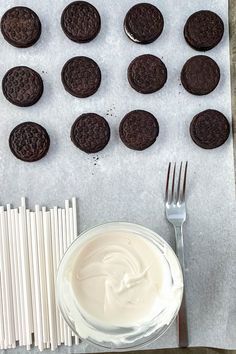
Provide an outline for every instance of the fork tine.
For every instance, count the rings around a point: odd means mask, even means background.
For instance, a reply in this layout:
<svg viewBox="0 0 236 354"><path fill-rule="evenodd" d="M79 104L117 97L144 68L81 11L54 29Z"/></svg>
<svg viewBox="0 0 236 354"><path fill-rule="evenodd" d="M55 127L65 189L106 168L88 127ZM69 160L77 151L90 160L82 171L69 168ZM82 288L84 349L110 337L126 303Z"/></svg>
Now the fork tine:
<svg viewBox="0 0 236 354"><path fill-rule="evenodd" d="M176 163L175 161L174 166L172 181L172 187L171 198L171 202L175 201L174 200L175 184L175 179L176 167Z"/></svg>
<svg viewBox="0 0 236 354"><path fill-rule="evenodd" d="M184 202L185 198L186 183L187 176L187 173L188 161L186 161L185 166L184 178L183 185L182 199Z"/></svg>
<svg viewBox="0 0 236 354"><path fill-rule="evenodd" d="M171 163L169 162L167 174L166 185L165 200L167 203L168 201L168 196L169 192L168 194L169 186L169 179L170 175Z"/></svg>
<svg viewBox="0 0 236 354"><path fill-rule="evenodd" d="M177 192L177 196L176 201L179 202L181 201L181 197L180 188L181 181L182 167L182 163L181 161L179 173L178 183Z"/></svg>

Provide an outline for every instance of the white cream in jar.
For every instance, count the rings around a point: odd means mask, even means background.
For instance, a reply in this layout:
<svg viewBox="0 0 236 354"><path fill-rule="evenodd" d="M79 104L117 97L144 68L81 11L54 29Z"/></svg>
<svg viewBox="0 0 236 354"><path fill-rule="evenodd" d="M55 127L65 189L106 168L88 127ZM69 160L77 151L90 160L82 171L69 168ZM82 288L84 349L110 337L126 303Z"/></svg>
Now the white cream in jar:
<svg viewBox="0 0 236 354"><path fill-rule="evenodd" d="M59 301L62 312L67 314L69 321L82 338L88 338L97 342L111 342L118 346L131 341L134 337L138 340L144 336L148 336L163 326L168 326L179 307L182 298L183 282L180 267L174 253L164 241L160 242L158 238L147 237L140 232L147 229L131 224L115 223L117 224L108 224L91 230L86 237L82 234L79 247L74 247L69 258L66 253L66 264L60 266L58 279ZM119 225L118 229L113 225Z"/></svg>

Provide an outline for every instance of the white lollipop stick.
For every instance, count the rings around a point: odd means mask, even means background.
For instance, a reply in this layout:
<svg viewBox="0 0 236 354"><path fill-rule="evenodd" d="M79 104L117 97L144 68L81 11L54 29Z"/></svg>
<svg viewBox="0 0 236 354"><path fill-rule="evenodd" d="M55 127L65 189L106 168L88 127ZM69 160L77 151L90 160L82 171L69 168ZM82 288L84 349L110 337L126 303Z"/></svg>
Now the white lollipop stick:
<svg viewBox="0 0 236 354"><path fill-rule="evenodd" d="M29 259L28 240L27 236L26 223L25 206L21 206L19 209L20 233L20 237L22 261L22 271L23 285L23 289L25 316L26 320L24 326L26 333L26 344L28 351L32 343L32 337L31 333L32 323L32 306L31 285L30 280Z"/></svg>
<svg viewBox="0 0 236 354"><path fill-rule="evenodd" d="M71 244L73 242L74 238L74 229L73 214L73 209L71 208L69 208L69 219L70 229L69 227L70 233L70 239L72 240Z"/></svg>
<svg viewBox="0 0 236 354"><path fill-rule="evenodd" d="M55 242L55 246L56 264L55 285L56 288L56 282L57 272L60 261L60 247L59 234L58 215L57 211L57 207L55 206L53 210L54 220L54 228ZM61 314L58 308L57 307L58 312L60 328L60 339L61 343L64 343L64 338L63 323Z"/></svg>
<svg viewBox="0 0 236 354"><path fill-rule="evenodd" d="M54 213L57 213L56 219L57 218L58 231L57 240L58 243L57 248L59 253L58 256L58 267L60 262L63 256L63 248L62 229L62 212L60 208L57 210L58 209L54 207ZM63 343L65 342L64 333L64 320L59 310L60 318L60 324L61 338L61 342Z"/></svg>
<svg viewBox="0 0 236 354"><path fill-rule="evenodd" d="M46 212L46 208L42 208L43 216L44 239L45 250L46 270L47 278L46 276L47 284L48 309L49 319L49 330L50 336L51 350L55 350L57 348L57 344L56 321L56 314L55 293L54 282L53 271L52 248L51 222L50 216L50 212Z"/></svg>
<svg viewBox="0 0 236 354"><path fill-rule="evenodd" d="M69 200L65 200L65 204L66 220L66 237L67 249L71 244L72 240L71 239L70 225L69 208ZM68 346L71 346L72 344L72 332L68 326L67 331Z"/></svg>
<svg viewBox="0 0 236 354"><path fill-rule="evenodd" d="M2 280L5 291L6 319L6 325L5 336L6 342L5 344L7 347L12 345L15 341L14 326L13 312L12 311L13 307L12 290L11 277L10 258L9 241L8 237L7 222L7 216L5 211L1 210L0 218L1 220L1 236L2 242L0 248L2 248L2 257L3 263L1 268L2 270Z"/></svg>
<svg viewBox="0 0 236 354"><path fill-rule="evenodd" d="M65 205L66 221L66 244L67 248L70 246L71 242L70 224L69 211L69 200L65 200Z"/></svg>
<svg viewBox="0 0 236 354"><path fill-rule="evenodd" d="M18 341L22 341L22 336L21 315L21 308L19 290L20 289L18 269L18 255L17 240L16 240L19 235L16 235L15 215L15 211L14 209L10 209L11 228L12 234L12 246L10 246L12 252L11 256L13 259L13 267L12 271L14 279L15 287L15 304L16 308L14 309L15 313L16 331L16 340ZM18 214L18 212L16 209L16 213Z"/></svg>
<svg viewBox="0 0 236 354"><path fill-rule="evenodd" d="M3 349L4 347L4 341L5 337L4 328L4 318L3 309L2 294L2 290L3 286L1 278L1 271L0 272L0 348ZM1 243L0 246L1 248ZM1 269L1 265L0 268Z"/></svg>
<svg viewBox="0 0 236 354"><path fill-rule="evenodd" d="M73 218L73 239L75 240L78 236L78 229L77 214L77 210L76 199L74 196L72 199ZM75 344L78 345L79 343L79 338L76 334L75 336Z"/></svg>
<svg viewBox="0 0 236 354"><path fill-rule="evenodd" d="M15 339L14 343L12 343L14 349L16 345L16 340L19 340L18 325L18 313L16 297L16 290L15 269L15 265L14 250L15 246L13 238L13 234L14 230L13 231L14 226L13 221L11 217L11 209L10 204L7 204L7 224L8 228L9 244L10 258L11 278L13 309L12 313L13 313Z"/></svg>
<svg viewBox="0 0 236 354"><path fill-rule="evenodd" d="M21 250L20 233L19 220L19 216L18 209L14 209L15 231L15 240L17 267L16 271L17 271L16 275L18 294L18 299L19 305L18 309L19 317L19 342L20 346L25 345L26 345L26 335L24 329L26 319L25 318L24 299L24 295L22 289L23 280L22 267L22 263L21 259L22 257Z"/></svg>
<svg viewBox="0 0 236 354"><path fill-rule="evenodd" d="M66 216L65 209L62 209L62 243L63 255L66 252L67 248L66 230ZM64 320L63 326L64 332L64 343L67 347L68 343L68 326Z"/></svg>
<svg viewBox="0 0 236 354"><path fill-rule="evenodd" d="M32 343L33 316L32 303L31 285L30 274L29 253L28 242L27 228L26 217L26 205L25 198L21 198L21 207L19 207L19 218L20 234L20 238L22 250L22 254L23 258L22 261L23 289L24 301L25 305L24 306L25 310L26 322L25 326L26 330L26 344L27 350L30 350Z"/></svg>
<svg viewBox="0 0 236 354"><path fill-rule="evenodd" d="M53 209L50 209L51 226L52 238L52 246L53 264L53 278L54 290L56 287L56 277L57 271L56 252L56 243L55 230L54 211ZM61 345L60 334L60 321L58 308L56 306L56 320L57 338L57 343L59 347Z"/></svg>
<svg viewBox="0 0 236 354"><path fill-rule="evenodd" d="M36 346L38 345L37 338L38 340L37 329L37 321L36 316L37 318L36 309L35 289L35 283L33 269L33 264L32 245L31 225L30 215L30 211L28 208L26 211L26 217L27 231L28 241L29 257L30 277L31 288L32 300L32 311L33 321L31 331L34 335L34 345Z"/></svg>
<svg viewBox="0 0 236 354"><path fill-rule="evenodd" d="M42 312L42 307L41 296L40 285L39 264L38 247L37 238L36 221L36 217L34 212L30 212L31 229L32 241L32 252L34 280L35 290L35 297L36 311L37 333L37 337L38 347L41 352L44 349L43 338Z"/></svg>
<svg viewBox="0 0 236 354"><path fill-rule="evenodd" d="M78 236L78 229L77 216L77 212L76 199L74 196L72 199L73 218L73 239L76 239Z"/></svg>
<svg viewBox="0 0 236 354"><path fill-rule="evenodd" d="M40 210L38 205L36 205L35 208L36 218L37 236L38 246L39 264L40 286L41 299L42 307L42 313L43 335L43 343L46 344L49 340L49 329L48 312L47 291L46 277L45 258L43 228L42 216L42 212Z"/></svg>
<svg viewBox="0 0 236 354"><path fill-rule="evenodd" d="M74 222L74 212L73 208L69 208L69 214L70 228L71 238L72 240L75 239ZM75 336L75 344L78 344L79 343L79 339L78 336L73 333L73 336Z"/></svg>

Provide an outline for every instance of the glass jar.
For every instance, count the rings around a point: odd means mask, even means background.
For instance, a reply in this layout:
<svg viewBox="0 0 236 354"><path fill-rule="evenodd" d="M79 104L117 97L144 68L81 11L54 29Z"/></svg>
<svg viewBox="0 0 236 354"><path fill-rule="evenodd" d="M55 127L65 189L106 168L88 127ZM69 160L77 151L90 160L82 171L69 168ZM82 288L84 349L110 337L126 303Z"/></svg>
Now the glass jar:
<svg viewBox="0 0 236 354"><path fill-rule="evenodd" d="M181 304L183 293L183 278L181 268L177 258L171 247L156 233L140 225L122 222L114 222L95 227L83 233L74 241L65 254L59 266L57 278L57 298L59 307L64 318L74 333L83 339L104 348L108 348L111 350L123 350L141 347L158 338L163 335L175 319L178 313ZM75 261L79 256L81 251L88 243L102 235L110 235L129 235L141 237L149 244L154 251L158 251L160 256L164 261L166 271L164 277L168 284L165 296L166 300L161 311L154 312L150 318L139 321L135 324L118 325L103 323L93 320L83 309L75 295L74 289L71 282ZM96 287L93 291L96 297Z"/></svg>

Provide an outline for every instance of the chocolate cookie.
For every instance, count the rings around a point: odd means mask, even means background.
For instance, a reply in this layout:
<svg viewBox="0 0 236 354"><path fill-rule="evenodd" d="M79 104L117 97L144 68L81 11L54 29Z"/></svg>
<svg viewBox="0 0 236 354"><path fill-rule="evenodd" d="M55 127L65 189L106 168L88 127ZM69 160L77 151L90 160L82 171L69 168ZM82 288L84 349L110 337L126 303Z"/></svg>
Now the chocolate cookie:
<svg viewBox="0 0 236 354"><path fill-rule="evenodd" d="M199 113L195 115L190 125L190 134L194 142L199 146L205 149L211 149L216 148L220 146L225 143L229 136L230 130L230 126L228 121L226 117L220 112L216 110L209 109Z"/></svg>
<svg viewBox="0 0 236 354"><path fill-rule="evenodd" d="M145 54L135 58L130 64L128 68L128 80L131 86L138 92L145 94L153 93L161 89L164 85L167 79L167 70L165 65L158 57L149 54Z"/></svg>
<svg viewBox="0 0 236 354"><path fill-rule="evenodd" d="M68 5L64 10L61 17L61 25L63 30L67 37L73 41L80 43L88 42L94 39L100 31L101 23L100 15L95 7L89 3L84 1L75 1Z"/></svg>
<svg viewBox="0 0 236 354"><path fill-rule="evenodd" d="M10 69L5 75L2 81L2 89L5 96L7 100L13 104L21 107L25 107L30 106L34 104L39 100L42 95L43 91L43 82L41 76L37 72L30 68L23 66L19 66Z"/></svg>
<svg viewBox="0 0 236 354"><path fill-rule="evenodd" d="M215 13L207 10L204 10L193 13L188 19L185 25L184 30L184 36L188 44L193 48L200 51L206 51L211 49L215 47L221 40L223 36L224 30L224 25L222 19Z"/></svg>
<svg viewBox="0 0 236 354"><path fill-rule="evenodd" d="M106 120L102 117L97 114L93 113L86 113L77 118L72 126L71 131L71 139L75 146L81 150L87 153L96 153L103 149L108 143L110 138L110 128Z"/></svg>
<svg viewBox="0 0 236 354"><path fill-rule="evenodd" d="M164 25L164 21L163 17L161 13L154 5L147 3L141 3L132 7L128 12L125 18L124 23L124 28L125 32L130 39L135 42L142 44L146 44L150 43L154 41L159 37L163 30Z"/></svg>
<svg viewBox="0 0 236 354"><path fill-rule="evenodd" d="M48 134L46 130L40 125L36 123L32 122L25 122L16 126L12 131L9 138L9 145L12 152L17 158L23 161L29 162L33 162L39 160L44 157L47 153L49 149L50 143L50 139Z"/></svg>
<svg viewBox="0 0 236 354"><path fill-rule="evenodd" d="M2 16L1 23L1 31L5 39L12 45L16 47L24 48L29 47L36 43L39 38L41 34L41 23L36 13L27 7L18 6L10 9Z"/></svg>
<svg viewBox="0 0 236 354"><path fill-rule="evenodd" d="M62 70L61 76L62 82L66 91L67 91L72 95L76 97L84 98L93 95L98 89L100 85L101 81L101 72L99 67L96 62L91 59L87 57L79 56L81 57L75 57L67 61Z"/></svg>
<svg viewBox="0 0 236 354"><path fill-rule="evenodd" d="M195 56L191 58L187 61L183 67L181 74L181 80L184 87L187 91L195 95L204 95L208 94L214 90L218 84L220 79L220 70L217 64L214 60L207 56L199 55L200 56Z"/></svg>
<svg viewBox="0 0 236 354"><path fill-rule="evenodd" d="M159 126L156 118L150 113L146 111L142 110L134 110L125 115L120 124L119 131L120 137L122 141L128 148L136 150L143 150L149 147L155 142L157 137L159 133Z"/></svg>

